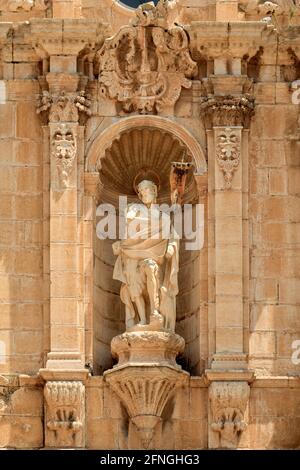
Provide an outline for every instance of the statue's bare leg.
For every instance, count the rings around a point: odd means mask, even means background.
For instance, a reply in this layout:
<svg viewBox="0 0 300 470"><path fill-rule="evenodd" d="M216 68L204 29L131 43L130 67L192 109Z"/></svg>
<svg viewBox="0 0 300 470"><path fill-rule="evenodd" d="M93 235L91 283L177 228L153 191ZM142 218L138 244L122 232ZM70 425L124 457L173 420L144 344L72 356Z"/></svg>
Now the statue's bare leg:
<svg viewBox="0 0 300 470"><path fill-rule="evenodd" d="M125 305L126 325L127 328L130 328L134 326L135 312L135 310L132 302L130 296L129 290L127 285L123 284L122 285L120 291L120 297L122 301Z"/></svg>
<svg viewBox="0 0 300 470"><path fill-rule="evenodd" d="M160 302L159 297L159 269L158 264L151 260L145 260L144 268L146 276L147 282L147 289L149 297L150 303L150 313L153 320L161 320L162 317L159 311Z"/></svg>
<svg viewBox="0 0 300 470"><path fill-rule="evenodd" d="M139 324L141 325L145 325L146 323L146 315L145 302L143 297L141 296L139 296L135 298L135 302L140 320Z"/></svg>

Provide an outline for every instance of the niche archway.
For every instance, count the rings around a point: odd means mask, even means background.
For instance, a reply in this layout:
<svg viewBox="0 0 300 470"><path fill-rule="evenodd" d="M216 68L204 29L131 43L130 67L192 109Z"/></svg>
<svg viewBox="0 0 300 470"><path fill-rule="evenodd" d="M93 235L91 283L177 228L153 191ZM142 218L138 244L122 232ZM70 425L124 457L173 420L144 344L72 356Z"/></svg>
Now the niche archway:
<svg viewBox="0 0 300 470"><path fill-rule="evenodd" d="M160 177L160 195L159 202L169 201L169 173L172 161L177 161L183 159L193 162L195 176L204 175L207 170L206 161L201 146L189 132L177 123L168 119L156 116L132 116L118 121L96 136L88 150L85 168L86 172L97 176L98 182L97 203L111 203L118 209L118 195L126 195L130 201L136 199L133 186L134 178L141 168L154 168ZM99 221L95 219L93 244L94 260L93 282L94 286L93 303L93 366L96 374L101 374L112 365L110 346L111 338L125 331L124 318L124 309L119 296L120 284L112 279L113 267L115 260L111 246L114 240L99 240L96 236L96 223ZM199 252L187 252L183 246L181 250L179 279L180 291L177 299L177 331L186 339L186 352L183 361L186 368L193 372L199 362L199 348L196 343L199 339L200 277L199 258ZM190 175L187 185L186 202L197 202L198 192L195 177Z"/></svg>

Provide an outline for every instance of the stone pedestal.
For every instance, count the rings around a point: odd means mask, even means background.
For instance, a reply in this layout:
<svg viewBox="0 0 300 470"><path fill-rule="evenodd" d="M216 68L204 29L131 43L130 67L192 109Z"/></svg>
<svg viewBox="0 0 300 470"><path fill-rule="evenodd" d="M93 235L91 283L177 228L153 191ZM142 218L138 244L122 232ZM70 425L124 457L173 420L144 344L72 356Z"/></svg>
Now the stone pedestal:
<svg viewBox="0 0 300 470"><path fill-rule="evenodd" d="M172 396L176 388L185 384L190 374L181 370L180 366L176 362L176 356L184 350L184 339L176 334L163 331L134 331L125 333L113 338L111 346L113 356L119 359L118 364L104 373L105 380L121 400L127 411L131 421L137 428L143 448L149 448L157 426L162 420L162 414L166 405Z"/></svg>

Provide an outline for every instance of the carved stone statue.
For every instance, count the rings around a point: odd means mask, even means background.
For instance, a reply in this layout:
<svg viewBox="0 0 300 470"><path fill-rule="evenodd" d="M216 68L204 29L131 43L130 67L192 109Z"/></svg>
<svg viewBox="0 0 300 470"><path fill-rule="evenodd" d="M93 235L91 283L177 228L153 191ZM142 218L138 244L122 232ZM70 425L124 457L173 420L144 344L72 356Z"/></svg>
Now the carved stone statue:
<svg viewBox="0 0 300 470"><path fill-rule="evenodd" d="M134 203L129 205L126 210L125 217L127 233L126 239L113 243L114 254L118 256L114 269L113 278L122 281L120 296L126 308L126 324L127 330L133 327L144 329L146 324L152 330L163 329L174 331L176 319L176 296L178 292L179 246L179 240L171 226L168 237L165 237L166 231L164 219L156 204L158 186L152 181L144 179L136 187L137 194L142 203ZM133 224L136 229L134 234L132 228Z"/></svg>

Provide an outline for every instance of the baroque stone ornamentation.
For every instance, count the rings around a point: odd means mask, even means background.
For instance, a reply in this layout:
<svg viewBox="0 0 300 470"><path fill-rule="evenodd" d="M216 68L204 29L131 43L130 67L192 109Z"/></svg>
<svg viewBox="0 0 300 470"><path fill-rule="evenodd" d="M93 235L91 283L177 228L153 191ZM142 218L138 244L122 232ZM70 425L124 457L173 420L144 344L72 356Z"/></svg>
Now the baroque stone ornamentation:
<svg viewBox="0 0 300 470"><path fill-rule="evenodd" d="M53 431L53 433L47 433L48 439L48 445L52 447L59 443L59 446L69 447L78 446L82 438L84 422L84 404L85 388L81 381L48 381L45 386L44 390L44 394L46 402L46 425L49 431Z"/></svg>
<svg viewBox="0 0 300 470"><path fill-rule="evenodd" d="M52 96L50 92L46 90L43 90L38 103L37 110L38 114L46 115L46 120L53 122L79 122L80 114L91 115L91 109L90 111L91 101L89 95L86 94L85 89L75 93L67 93L63 91L58 95Z"/></svg>
<svg viewBox="0 0 300 470"><path fill-rule="evenodd" d="M239 6L241 10L246 12L252 14L256 12L265 17L269 17L283 15L287 15L292 17L296 10L300 5L299 0L276 0L270 1L248 0L239 0Z"/></svg>
<svg viewBox="0 0 300 470"><path fill-rule="evenodd" d="M71 174L76 156L77 148L76 136L74 134L72 129L68 127L68 125L64 123L59 125L52 138L52 155L56 162L59 178L62 187L64 188L68 187L69 180L70 174Z"/></svg>
<svg viewBox="0 0 300 470"><path fill-rule="evenodd" d="M38 10L42 11L46 9L47 7L47 0L1 0L0 3L0 10L12 12L16 12L22 10L27 11L34 10Z"/></svg>
<svg viewBox="0 0 300 470"><path fill-rule="evenodd" d="M136 332L124 333L113 338L111 346L112 355L116 358L118 358L118 367L127 363L129 357L131 365L134 363L139 364L141 361L148 362L150 357L152 362L162 365L169 365L178 368L176 361L176 356L184 351L185 341L180 335L164 332L138 331Z"/></svg>
<svg viewBox="0 0 300 470"><path fill-rule="evenodd" d="M168 13L168 5L175 2L165 2L161 0L156 7L150 3L140 6L137 10L136 17L131 26L122 27L116 35L106 40L98 54L99 68L99 81L103 86L103 92L106 96L119 102L126 113L134 111L144 114L166 111L173 108L180 95L182 87L190 89L191 79L197 71L196 63L192 60L189 51L189 38L183 27L174 24L165 30Z"/></svg>
<svg viewBox="0 0 300 470"><path fill-rule="evenodd" d="M240 162L241 146L239 131L238 132L233 128L227 127L229 128L216 128L216 133L215 137L216 145L216 159L219 166L224 175L225 185L226 189L230 189L232 184L232 180L234 172L236 171L238 167Z"/></svg>
<svg viewBox="0 0 300 470"><path fill-rule="evenodd" d="M219 434L219 447L224 448L237 448L240 434L247 428L247 423L245 417L245 413L250 394L250 388L247 382L239 381L214 381L209 388L209 396L212 416L211 429Z"/></svg>
<svg viewBox="0 0 300 470"><path fill-rule="evenodd" d="M254 99L250 94L245 94L241 96L233 96L229 95L225 96L218 96L204 97L200 106L200 110L205 120L206 127L209 128L216 126L243 126L248 129L251 117L254 115L255 103Z"/></svg>
<svg viewBox="0 0 300 470"><path fill-rule="evenodd" d="M112 342L112 354L119 359L118 365L104 373L105 379L118 396L125 407L132 422L136 427L141 439L142 445L145 449L149 447L154 436L156 427L162 420L163 411L174 393L177 387L184 386L188 378L188 373L182 371L180 366L176 364L176 356L184 350L184 339L172 333L143 331L137 332L125 333L114 338Z"/></svg>

